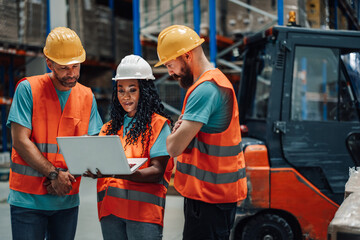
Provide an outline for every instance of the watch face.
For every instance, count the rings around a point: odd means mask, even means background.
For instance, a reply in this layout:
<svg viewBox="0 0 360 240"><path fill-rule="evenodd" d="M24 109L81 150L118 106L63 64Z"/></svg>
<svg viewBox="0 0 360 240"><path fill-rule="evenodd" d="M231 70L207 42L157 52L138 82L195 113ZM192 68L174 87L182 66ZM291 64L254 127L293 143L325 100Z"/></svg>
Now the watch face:
<svg viewBox="0 0 360 240"><path fill-rule="evenodd" d="M58 174L58 172L54 171L52 172L50 172L48 178L51 180L53 180L57 178Z"/></svg>

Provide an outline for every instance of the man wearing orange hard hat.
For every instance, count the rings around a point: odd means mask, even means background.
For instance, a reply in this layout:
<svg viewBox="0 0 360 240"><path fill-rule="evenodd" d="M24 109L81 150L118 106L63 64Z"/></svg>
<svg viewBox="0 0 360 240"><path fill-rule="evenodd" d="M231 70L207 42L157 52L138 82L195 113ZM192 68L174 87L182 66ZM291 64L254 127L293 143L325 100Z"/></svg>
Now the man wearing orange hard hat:
<svg viewBox="0 0 360 240"><path fill-rule="evenodd" d="M77 223L78 214L80 177L75 177L69 173L66 164L57 144L56 137L63 136L97 135L103 124L98 112L95 98L90 88L84 86L77 82L80 74L80 64L85 61L86 53L77 34L71 29L63 27L57 27L50 32L46 40L46 44L43 50L50 73L36 76L27 77L18 84L6 125L11 128L12 144L12 159L9 183L10 189L8 200L11 212L11 222L13 239L74 239Z"/></svg>
<svg viewBox="0 0 360 240"><path fill-rule="evenodd" d="M234 223L236 208L236 203L246 197L247 191L244 156L241 147L241 140L238 107L235 94L232 85L225 75L218 69L214 68L205 56L201 44L205 41L197 33L187 26L174 25L165 29L159 34L157 50L159 61L155 66L165 65L169 73L183 88L187 89L183 105L182 113L175 125L172 132L167 138L167 150L171 157L177 157L174 187L184 198L184 207L185 223L183 233L183 239L187 240L192 239L196 240L209 239L229 239L230 231Z"/></svg>

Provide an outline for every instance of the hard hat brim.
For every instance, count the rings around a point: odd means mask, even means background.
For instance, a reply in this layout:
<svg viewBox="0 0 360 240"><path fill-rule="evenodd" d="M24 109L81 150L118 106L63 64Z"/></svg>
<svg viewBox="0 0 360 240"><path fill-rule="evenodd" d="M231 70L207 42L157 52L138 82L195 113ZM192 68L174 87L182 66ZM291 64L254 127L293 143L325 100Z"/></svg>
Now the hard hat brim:
<svg viewBox="0 0 360 240"><path fill-rule="evenodd" d="M199 46L205 41L204 38L201 38L199 42L191 48L188 49L181 53L175 55L168 59L160 61L154 65L154 67L158 67L170 61L175 59L180 56L194 49Z"/></svg>
<svg viewBox="0 0 360 240"><path fill-rule="evenodd" d="M130 79L145 80L155 80L155 77L154 76L150 76L150 77L143 78L135 77L115 77L111 79L115 81L120 80L126 80Z"/></svg>
<svg viewBox="0 0 360 240"><path fill-rule="evenodd" d="M84 50L83 52L80 56L72 58L66 59L58 59L48 56L48 54L46 54L46 51L45 48L43 52L45 56L56 63L60 65L66 65L82 63L86 60L86 53Z"/></svg>

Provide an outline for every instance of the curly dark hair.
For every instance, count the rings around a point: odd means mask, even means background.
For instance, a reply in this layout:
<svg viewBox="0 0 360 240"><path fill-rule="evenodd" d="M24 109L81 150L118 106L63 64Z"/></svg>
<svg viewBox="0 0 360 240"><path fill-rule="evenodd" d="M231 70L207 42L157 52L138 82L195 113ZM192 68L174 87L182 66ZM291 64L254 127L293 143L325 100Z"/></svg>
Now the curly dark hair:
<svg viewBox="0 0 360 240"><path fill-rule="evenodd" d="M140 136L141 138L141 142L143 147L142 151L142 155L147 152L149 146L150 138L152 134L152 130L151 121L153 113L156 113L167 118L170 122L173 127L173 121L165 111L164 107L157 92L156 88L152 80L138 80L139 84L140 94L137 110L134 117L131 121L128 126L124 126L124 131L129 130L126 135L126 143L125 147L132 144L136 144ZM117 84L115 84L113 88L111 108L110 114L111 120L106 130L106 135L116 135L121 128L124 123L124 119L127 112L123 108L119 102L117 95Z"/></svg>

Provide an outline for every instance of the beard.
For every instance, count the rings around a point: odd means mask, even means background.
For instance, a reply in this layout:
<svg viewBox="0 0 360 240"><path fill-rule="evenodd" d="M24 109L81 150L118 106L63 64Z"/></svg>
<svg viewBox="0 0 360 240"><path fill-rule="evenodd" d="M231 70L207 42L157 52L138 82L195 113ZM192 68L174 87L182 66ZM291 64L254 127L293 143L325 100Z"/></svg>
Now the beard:
<svg viewBox="0 0 360 240"><path fill-rule="evenodd" d="M180 86L185 89L186 89L190 88L193 84L194 81L192 72L191 71L189 66L183 61L183 65L181 68L181 73L178 75L174 73L172 76L175 80L179 81Z"/></svg>
<svg viewBox="0 0 360 240"><path fill-rule="evenodd" d="M77 75L74 77L66 77L60 78L56 71L53 71L55 77L59 82L62 86L71 88L75 86L79 78L79 75ZM68 80L76 80L74 81L68 82Z"/></svg>

